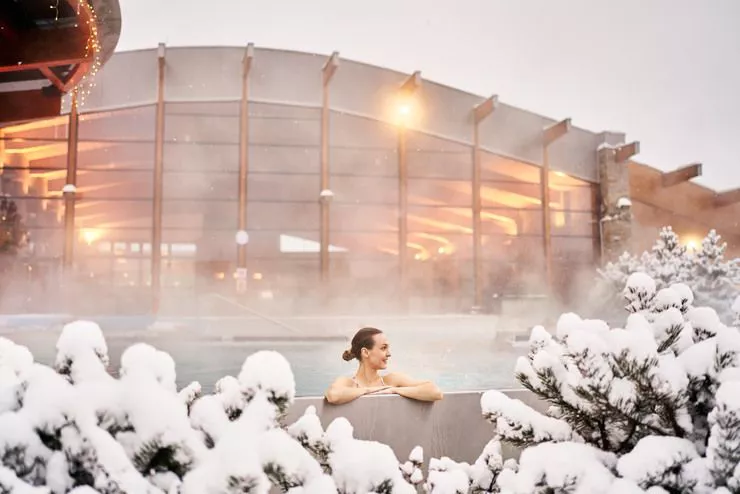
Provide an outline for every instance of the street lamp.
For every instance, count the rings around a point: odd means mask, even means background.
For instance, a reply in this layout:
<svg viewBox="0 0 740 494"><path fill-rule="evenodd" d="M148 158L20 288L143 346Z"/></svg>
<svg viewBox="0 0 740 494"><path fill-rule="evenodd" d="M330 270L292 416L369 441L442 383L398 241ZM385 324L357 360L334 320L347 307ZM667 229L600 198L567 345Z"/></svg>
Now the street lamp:
<svg viewBox="0 0 740 494"><path fill-rule="evenodd" d="M246 292L247 284L247 266L238 266L235 273L236 283L236 289L237 293L242 294ZM235 236L235 240L238 246L243 249L249 241L249 236L246 230L238 230Z"/></svg>
<svg viewBox="0 0 740 494"><path fill-rule="evenodd" d="M240 246L243 246L247 244L249 240L249 236L247 232L244 230L240 230L236 232L235 239L236 243Z"/></svg>

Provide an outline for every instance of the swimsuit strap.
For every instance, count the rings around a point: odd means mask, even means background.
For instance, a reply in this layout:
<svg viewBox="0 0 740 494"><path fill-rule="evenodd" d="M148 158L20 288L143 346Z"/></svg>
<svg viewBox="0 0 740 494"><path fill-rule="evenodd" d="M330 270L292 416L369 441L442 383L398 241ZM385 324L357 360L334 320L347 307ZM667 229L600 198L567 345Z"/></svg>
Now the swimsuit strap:
<svg viewBox="0 0 740 494"><path fill-rule="evenodd" d="M353 375L351 378L355 385L355 387L360 387L358 380L356 375ZM378 377L380 377L380 381L382 386L386 386L385 382L382 375Z"/></svg>

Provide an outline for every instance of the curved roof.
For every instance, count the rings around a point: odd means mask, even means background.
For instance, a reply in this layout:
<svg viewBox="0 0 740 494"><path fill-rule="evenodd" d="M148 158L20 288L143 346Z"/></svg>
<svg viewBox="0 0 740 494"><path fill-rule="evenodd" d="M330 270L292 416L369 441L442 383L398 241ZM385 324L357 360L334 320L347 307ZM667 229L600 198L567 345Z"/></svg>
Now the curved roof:
<svg viewBox="0 0 740 494"><path fill-rule="evenodd" d="M166 102L210 102L239 101L242 93L244 47L177 47L166 49L165 98ZM330 57L315 54L266 48L254 48L249 76L249 101L313 108L322 106L322 68ZM398 114L400 87L411 75L342 58L329 84L329 105L332 111L352 116L392 123ZM157 48L115 53L96 78L96 88L88 97L82 112L92 112L154 104L157 98ZM415 130L453 142L469 145L473 142L473 109L487 98L469 93L420 78L420 85L413 96L413 120L409 126ZM539 165L543 163L543 129L559 120L539 115L500 102L493 113L482 121L479 127L481 148L524 162ZM550 167L593 182L597 181L596 150L602 143L619 144L624 142L624 135L617 133L596 133L572 126L568 133L549 146L548 155Z"/></svg>
<svg viewBox="0 0 740 494"><path fill-rule="evenodd" d="M0 123L41 118L58 115L61 107L61 95L69 91L81 82L88 74L93 73L111 56L118 42L121 26L120 6L118 0L61 0L51 5L47 0L0 1L0 61Z"/></svg>

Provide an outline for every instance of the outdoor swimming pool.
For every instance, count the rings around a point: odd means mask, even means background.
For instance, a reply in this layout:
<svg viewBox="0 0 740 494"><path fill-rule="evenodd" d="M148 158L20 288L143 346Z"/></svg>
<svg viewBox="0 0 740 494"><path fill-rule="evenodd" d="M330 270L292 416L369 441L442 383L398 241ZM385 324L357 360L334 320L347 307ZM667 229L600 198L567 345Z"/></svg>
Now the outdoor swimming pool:
<svg viewBox="0 0 740 494"><path fill-rule="evenodd" d="M112 366L115 370L125 348L135 342L143 341L170 353L176 362L178 387L184 386L195 380L200 382L205 391L210 391L217 380L226 375L237 375L246 356L260 350L274 350L283 354L291 364L295 377L298 396L320 396L332 380L339 375L351 375L356 369L356 362L346 363L340 357L347 344L343 341L258 341L242 342L194 339L182 334L175 333L165 336L132 338L108 334L107 339ZM477 333L457 332L452 329L445 332L413 332L391 335L392 357L389 369L401 371L414 377L434 380L445 392L517 387L513 372L516 357L526 354L526 348L514 348L508 343L496 341L493 336ZM15 342L29 347L37 361L49 364L54 361L57 331L44 332L4 334Z"/></svg>

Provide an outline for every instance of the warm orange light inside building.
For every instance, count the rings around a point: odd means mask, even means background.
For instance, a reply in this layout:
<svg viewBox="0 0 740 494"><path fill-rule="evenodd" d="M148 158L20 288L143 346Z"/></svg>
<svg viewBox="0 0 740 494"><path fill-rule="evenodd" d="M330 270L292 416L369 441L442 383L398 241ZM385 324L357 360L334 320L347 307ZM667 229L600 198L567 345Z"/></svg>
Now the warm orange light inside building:
<svg viewBox="0 0 740 494"><path fill-rule="evenodd" d="M695 237L690 236L683 238L683 243L685 247L690 251L688 252L694 252L698 251L701 247L701 240Z"/></svg>
<svg viewBox="0 0 740 494"><path fill-rule="evenodd" d="M82 240L88 245L92 245L96 241L102 237L102 231L95 229L84 229L81 233Z"/></svg>
<svg viewBox="0 0 740 494"><path fill-rule="evenodd" d="M389 120L395 125L402 127L412 127L418 125L420 118L420 110L414 97L410 95L399 95L390 102L388 112Z"/></svg>

